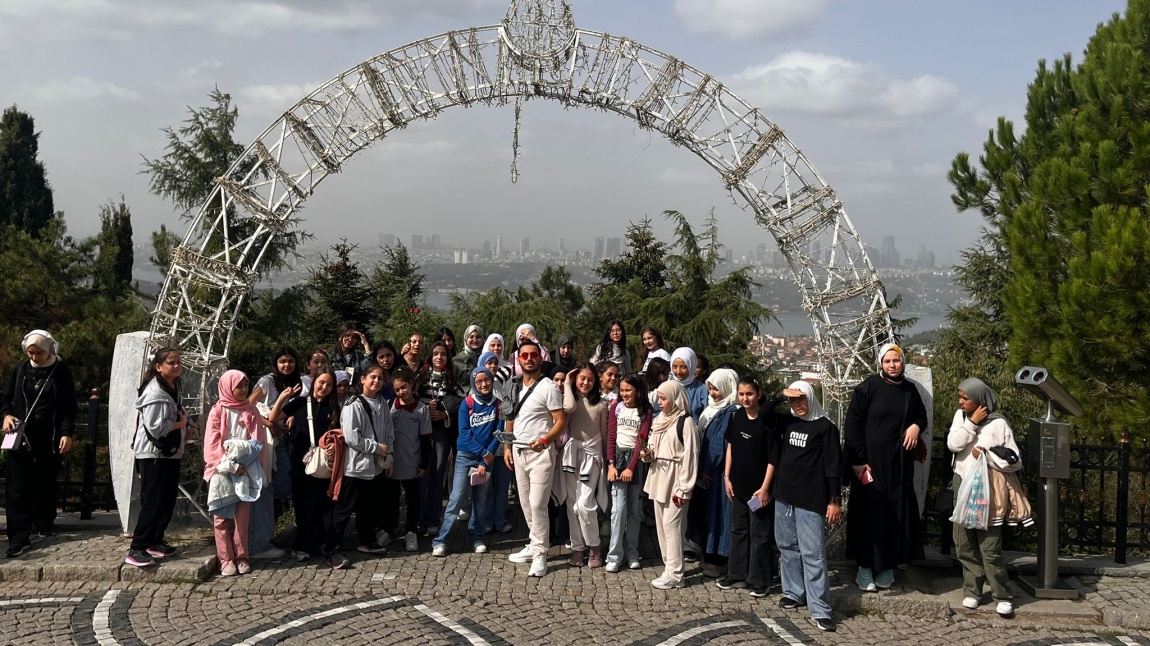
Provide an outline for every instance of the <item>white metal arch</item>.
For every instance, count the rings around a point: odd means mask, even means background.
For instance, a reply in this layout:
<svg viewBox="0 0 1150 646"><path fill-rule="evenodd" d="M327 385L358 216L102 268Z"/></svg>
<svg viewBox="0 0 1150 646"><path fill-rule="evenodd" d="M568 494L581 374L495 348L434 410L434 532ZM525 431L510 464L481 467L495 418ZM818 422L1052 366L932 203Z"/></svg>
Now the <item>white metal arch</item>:
<svg viewBox="0 0 1150 646"><path fill-rule="evenodd" d="M814 328L827 403L844 402L857 379L873 370L870 360L877 347L892 336L889 308L882 285L839 198L780 128L715 78L675 58L627 38L576 28L568 5L551 0L514 0L499 25L451 31L395 48L348 69L300 100L257 138L214 189L176 250L154 313L150 332L152 343L171 342L183 348L188 365L202 377L187 394L197 400L205 385L224 368L235 320L257 277L255 270L271 241L293 225L293 215L324 178L337 171L359 151L416 121L433 118L444 108L479 104L504 105L514 99L542 98L622 114L695 154L716 171L721 182L769 234L787 259Z"/></svg>

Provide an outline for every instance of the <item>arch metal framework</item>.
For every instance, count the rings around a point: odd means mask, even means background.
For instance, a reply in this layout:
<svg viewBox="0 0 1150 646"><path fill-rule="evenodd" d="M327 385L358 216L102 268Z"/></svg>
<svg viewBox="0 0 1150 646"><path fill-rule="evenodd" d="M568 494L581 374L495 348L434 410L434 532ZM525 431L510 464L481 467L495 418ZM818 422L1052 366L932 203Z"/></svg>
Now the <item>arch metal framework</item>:
<svg viewBox="0 0 1150 646"><path fill-rule="evenodd" d="M225 365L234 323L258 276L255 270L274 239L295 225L295 214L324 178L339 171L356 153L391 134L453 106L504 105L514 100L541 98L624 115L702 158L733 197L775 241L789 264L816 337L826 400L843 403L860 377L872 371L871 356L891 335L890 311L881 282L839 197L777 124L714 78L674 57L627 38L576 28L569 6L552 0L514 0L499 25L451 31L390 50L348 69L300 100L257 138L213 190L176 249L151 322L151 343L170 342L184 349L187 364L201 377L187 395L196 400Z"/></svg>

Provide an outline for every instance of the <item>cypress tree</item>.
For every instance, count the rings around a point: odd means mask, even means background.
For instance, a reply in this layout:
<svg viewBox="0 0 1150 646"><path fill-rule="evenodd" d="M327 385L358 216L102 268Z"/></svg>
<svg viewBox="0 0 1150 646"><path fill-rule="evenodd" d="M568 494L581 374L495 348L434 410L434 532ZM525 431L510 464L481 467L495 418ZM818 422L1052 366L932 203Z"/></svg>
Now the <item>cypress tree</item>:
<svg viewBox="0 0 1150 646"><path fill-rule="evenodd" d="M50 222L54 213L52 191L46 178L46 171L42 162L38 160L38 134L35 130L33 118L13 105L4 111L0 121L0 225L10 225L38 236Z"/></svg>

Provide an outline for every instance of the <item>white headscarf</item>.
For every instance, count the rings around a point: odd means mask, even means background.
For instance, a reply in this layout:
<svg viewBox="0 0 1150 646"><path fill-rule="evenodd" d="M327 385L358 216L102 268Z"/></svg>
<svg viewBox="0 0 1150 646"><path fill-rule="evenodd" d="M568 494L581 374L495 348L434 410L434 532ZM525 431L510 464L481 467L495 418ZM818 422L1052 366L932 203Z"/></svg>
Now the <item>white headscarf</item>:
<svg viewBox="0 0 1150 646"><path fill-rule="evenodd" d="M40 329L30 331L23 339L21 347L23 351L27 351L28 347L34 345L41 349L49 355L48 359L42 363L38 363L30 360L31 365L36 368L51 366L56 362L58 356L59 344L48 331Z"/></svg>
<svg viewBox="0 0 1150 646"><path fill-rule="evenodd" d="M800 417L805 421L812 421L825 416L824 410L816 396L813 388L810 383L800 380L791 384L788 388L802 391L807 398L808 406L808 413ZM797 416L792 409L792 415Z"/></svg>
<svg viewBox="0 0 1150 646"><path fill-rule="evenodd" d="M518 347L522 336L525 330L529 332L529 338L538 342L538 335L536 329L531 324L525 323L519 326L516 330L515 337L515 346Z"/></svg>
<svg viewBox="0 0 1150 646"><path fill-rule="evenodd" d="M717 402L708 396L708 405L700 415L700 427L706 429L714 417L723 410L736 403L737 397L738 375L734 370L724 368L715 370L708 376L706 384L715 388L720 393L721 397Z"/></svg>
<svg viewBox="0 0 1150 646"><path fill-rule="evenodd" d="M888 343L883 345L878 354L876 360L878 372L881 376L886 376L882 368L883 359L887 353L893 350L898 352L904 365L903 374L899 376L900 380L905 374L905 370L906 358L901 347L894 343Z"/></svg>
<svg viewBox="0 0 1150 646"><path fill-rule="evenodd" d="M489 335L485 341L480 355L487 353L496 354L500 366L507 366L511 364L505 359L503 353L507 351L506 343L503 336L496 333L494 333ZM500 353L494 353L491 349L491 342L496 339L499 340L503 346L503 352Z"/></svg>
<svg viewBox="0 0 1150 646"><path fill-rule="evenodd" d="M697 365L697 357L695 352L689 347L680 347L673 352L671 356L671 361L672 369L676 359L680 359L687 365L688 374L686 379L680 380L674 375L673 368L671 374L671 378L685 386L692 384L695 380L695 376Z"/></svg>

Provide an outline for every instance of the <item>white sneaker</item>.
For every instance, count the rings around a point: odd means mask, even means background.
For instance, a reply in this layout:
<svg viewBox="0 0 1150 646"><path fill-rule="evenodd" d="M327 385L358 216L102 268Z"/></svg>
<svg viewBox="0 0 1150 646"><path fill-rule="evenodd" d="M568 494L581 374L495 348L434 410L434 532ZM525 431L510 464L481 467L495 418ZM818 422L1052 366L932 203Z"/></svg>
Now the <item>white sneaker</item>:
<svg viewBox="0 0 1150 646"><path fill-rule="evenodd" d="M531 561L534 556L534 551L529 545L518 552L513 553L508 556L508 560L513 563L522 564Z"/></svg>
<svg viewBox="0 0 1150 646"><path fill-rule="evenodd" d="M409 552L415 552L419 551L418 536L413 532L408 532L405 536L405 549Z"/></svg>
<svg viewBox="0 0 1150 646"><path fill-rule="evenodd" d="M479 554L483 554L487 553L488 549L486 545L481 542L477 542L473 547L474 553Z"/></svg>
<svg viewBox="0 0 1150 646"><path fill-rule="evenodd" d="M620 568L620 563L617 561L608 561L605 566L606 572L611 573L615 573L619 572Z"/></svg>
<svg viewBox="0 0 1150 646"><path fill-rule="evenodd" d="M628 567L632 570L638 570L642 568L641 563L638 559L630 560Z"/></svg>
<svg viewBox="0 0 1150 646"><path fill-rule="evenodd" d="M962 602L962 606L967 609L973 610L978 608L979 604L979 599L974 597L965 597Z"/></svg>
<svg viewBox="0 0 1150 646"><path fill-rule="evenodd" d="M432 549L432 557L446 557L446 547L443 545L434 545Z"/></svg>
<svg viewBox="0 0 1150 646"><path fill-rule="evenodd" d="M251 558L256 559L276 559L284 557L286 553L283 549L272 547L257 554L252 555Z"/></svg>
<svg viewBox="0 0 1150 646"><path fill-rule="evenodd" d="M309 561L311 557L309 553L303 551L293 550L291 553L291 559L300 562L304 562Z"/></svg>
<svg viewBox="0 0 1150 646"><path fill-rule="evenodd" d="M458 520L465 521L469 520L471 516L471 512L465 508L458 511Z"/></svg>
<svg viewBox="0 0 1150 646"><path fill-rule="evenodd" d="M1003 617L1008 618L1012 616L1014 612L1014 608L1011 601L1002 601L997 604L996 609L997 614Z"/></svg>
<svg viewBox="0 0 1150 646"><path fill-rule="evenodd" d="M652 587L663 590L668 590L676 588L681 588L685 587L685 583L681 580L677 581L667 579L661 576L651 582Z"/></svg>
<svg viewBox="0 0 1150 646"><path fill-rule="evenodd" d="M546 556L535 556L532 560L532 564L528 576L531 577L543 577L546 573L547 569Z"/></svg>
<svg viewBox="0 0 1150 646"><path fill-rule="evenodd" d="M378 530L375 536L377 545L385 546L389 545L392 539L390 534L385 530Z"/></svg>

